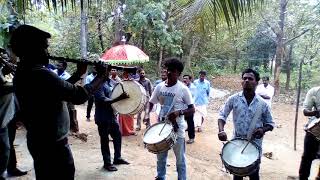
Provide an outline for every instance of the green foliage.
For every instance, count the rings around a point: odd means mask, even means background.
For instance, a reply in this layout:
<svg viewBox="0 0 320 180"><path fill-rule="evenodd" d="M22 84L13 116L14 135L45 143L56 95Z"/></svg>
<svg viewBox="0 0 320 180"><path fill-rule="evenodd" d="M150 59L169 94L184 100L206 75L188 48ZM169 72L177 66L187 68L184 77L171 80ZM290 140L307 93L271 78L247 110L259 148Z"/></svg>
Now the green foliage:
<svg viewBox="0 0 320 180"><path fill-rule="evenodd" d="M163 47L166 52L171 55L176 55L181 54L182 50L181 46L181 42L182 32L176 29L174 25L170 21L167 16L170 11L170 1L168 0L161 1L151 0L136 0L127 2L127 9L124 17L126 18L127 25L126 29L133 35L132 40L134 44L141 47L145 46L149 55L154 59L157 59L159 47Z"/></svg>

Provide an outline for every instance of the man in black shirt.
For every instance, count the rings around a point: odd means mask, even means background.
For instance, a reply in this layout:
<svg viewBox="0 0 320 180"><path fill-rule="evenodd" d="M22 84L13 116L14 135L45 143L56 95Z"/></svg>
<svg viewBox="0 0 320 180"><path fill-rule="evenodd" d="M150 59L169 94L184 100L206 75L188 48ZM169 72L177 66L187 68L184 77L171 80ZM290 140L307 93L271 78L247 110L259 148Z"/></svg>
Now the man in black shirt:
<svg viewBox="0 0 320 180"><path fill-rule="evenodd" d="M81 104L88 100L91 94L103 84L107 77L106 67L100 66L96 66L98 75L91 83L83 87L74 85L86 71L86 65L78 63L76 72L66 81L60 79L57 75L46 68L49 61L47 52L48 44L48 40L51 36L50 34L32 26L25 25L21 25L13 32L10 42L13 53L20 59L17 70L15 74L14 84L22 115L27 131L27 143L29 151L33 158L36 177L37 180L58 180L56 179L70 180L74 179L75 168L72 154L67 140L70 123L70 120L67 107L66 102L71 102L74 104Z"/></svg>

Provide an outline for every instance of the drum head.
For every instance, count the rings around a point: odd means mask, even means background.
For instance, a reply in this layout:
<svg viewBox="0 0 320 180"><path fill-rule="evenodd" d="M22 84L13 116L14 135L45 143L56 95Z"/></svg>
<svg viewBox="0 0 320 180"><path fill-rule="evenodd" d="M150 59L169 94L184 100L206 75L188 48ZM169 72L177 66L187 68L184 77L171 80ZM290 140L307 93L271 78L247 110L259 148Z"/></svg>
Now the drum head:
<svg viewBox="0 0 320 180"><path fill-rule="evenodd" d="M134 81L128 80L130 81L123 81L122 83L124 91L129 95L129 98L116 102L112 104L113 109L121 114L130 114L136 110L140 105L142 103L144 104L146 102L141 102L144 100L142 96L147 96L144 94L146 94L145 90L141 85ZM121 84L117 84L114 88L112 92L111 97L113 99L121 95L123 92Z"/></svg>
<svg viewBox="0 0 320 180"><path fill-rule="evenodd" d="M313 127L317 124L319 123L320 119L314 119L307 124L307 129L309 129Z"/></svg>
<svg viewBox="0 0 320 180"><path fill-rule="evenodd" d="M234 167L240 167L238 168L246 167L252 164L258 159L260 154L258 149L253 143L249 143L245 150L241 153L248 141L247 140L239 139L235 139L224 145L222 155L222 159L228 164Z"/></svg>
<svg viewBox="0 0 320 180"><path fill-rule="evenodd" d="M170 135L173 130L173 128L171 124L163 123L165 122L161 122L156 124L155 124L148 129L145 133L143 139L144 143L149 144L155 144L159 142L160 142L165 139ZM163 128L161 134L159 134L162 128Z"/></svg>

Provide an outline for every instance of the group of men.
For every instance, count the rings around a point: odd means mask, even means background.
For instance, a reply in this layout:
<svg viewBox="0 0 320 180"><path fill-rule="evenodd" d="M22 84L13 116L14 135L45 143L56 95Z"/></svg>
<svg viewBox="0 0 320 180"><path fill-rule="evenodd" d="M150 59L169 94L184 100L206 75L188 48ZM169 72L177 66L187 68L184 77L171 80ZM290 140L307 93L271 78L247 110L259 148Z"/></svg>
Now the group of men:
<svg viewBox="0 0 320 180"><path fill-rule="evenodd" d="M110 104L130 97L124 92L118 97L111 100L110 96L113 80L109 76L111 69L99 64L95 67L95 73L91 80L84 86L74 85L86 71L86 64L77 63L77 71L65 80L47 68L49 60L47 51L50 34L32 26L22 25L13 32L10 42L11 50L20 59L14 78L14 86L7 86L6 81L1 78L1 107L0 148L5 150L0 155L0 174L5 170L8 159L8 141L3 134L7 134L7 124L15 115L17 110L16 101L20 104L19 112L27 131L27 145L34 162L35 175L38 180L74 179L75 169L73 158L68 142L68 135L70 123L70 117L66 102L80 105L94 96L96 105L95 114L95 119L100 137L102 155L105 169L109 171L116 171L116 164L130 164L121 157L121 135L114 111ZM184 85L179 79L184 67L181 61L175 57L164 60L163 73L167 77L156 85L154 90L146 89L150 96L147 112L152 110L155 104L161 103L159 115L159 120L167 119L172 122L177 135L177 140L172 148L176 158L176 164L179 180L187 180L187 170L185 152L185 134L186 124L189 124L189 139L192 144L194 137L194 127L200 127L206 115L206 107L210 93L210 82L205 80L206 72L201 70L199 79L191 83L192 76L187 75L183 76ZM242 91L229 97L219 112L218 123L218 138L222 141L228 140L224 127L227 122L227 118L231 111L233 112L234 138L249 138L262 150L262 140L265 133L273 130L274 124L271 113L271 105L263 100L271 100L273 93L260 92L257 88L260 76L255 70L247 69L242 72ZM307 133L305 141L305 150L302 158L300 170L300 179L306 179L309 175L311 161L316 157L319 143L311 134ZM304 106L304 115L319 117L319 87L309 90ZM166 172L168 151L157 154L157 180L166 179ZM109 146L109 134L113 139L115 153L113 163L111 161ZM251 180L259 180L259 166L256 171L252 172L249 176ZM264 79L263 89L269 89L268 79ZM193 117L199 116L200 121L192 121ZM234 180L243 179L243 177L234 175ZM255 124L251 126L252 119L256 119ZM200 93L205 97L196 97ZM141 79L142 86L145 81ZM29 42L34 42L31 47ZM90 114L86 116L90 119Z"/></svg>

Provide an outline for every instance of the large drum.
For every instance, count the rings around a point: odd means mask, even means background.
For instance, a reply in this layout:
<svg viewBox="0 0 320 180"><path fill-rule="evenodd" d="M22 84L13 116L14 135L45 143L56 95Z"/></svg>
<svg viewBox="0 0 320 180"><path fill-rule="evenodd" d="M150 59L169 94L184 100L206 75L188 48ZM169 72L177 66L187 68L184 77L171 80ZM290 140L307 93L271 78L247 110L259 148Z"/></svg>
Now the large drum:
<svg viewBox="0 0 320 180"><path fill-rule="evenodd" d="M241 152L247 144L248 142L246 139L241 139L236 138L226 143L223 147L221 157L223 163L227 170L231 173L238 176L246 176L250 175L256 171L259 165L260 161L260 153L259 149L255 143L250 142L249 143L245 150L244 150L242 154Z"/></svg>
<svg viewBox="0 0 320 180"><path fill-rule="evenodd" d="M316 119L315 117L315 119L311 121L306 125L305 130L315 136L317 140L320 140L320 119Z"/></svg>
<svg viewBox="0 0 320 180"><path fill-rule="evenodd" d="M142 86L138 83L136 81L128 80L129 81L124 81L116 85L113 90L111 94L111 98L113 99L119 96L123 93L123 91L127 93L129 96L129 98L113 103L112 106L114 110L121 114L135 115L143 110L146 103L147 103L148 99L146 92L143 86Z"/></svg>
<svg viewBox="0 0 320 180"><path fill-rule="evenodd" d="M173 127L170 123L161 122L153 125L147 129L144 135L143 140L144 143L149 152L151 152L155 154L158 154L164 152L168 150L175 144L177 136L176 135Z"/></svg>

